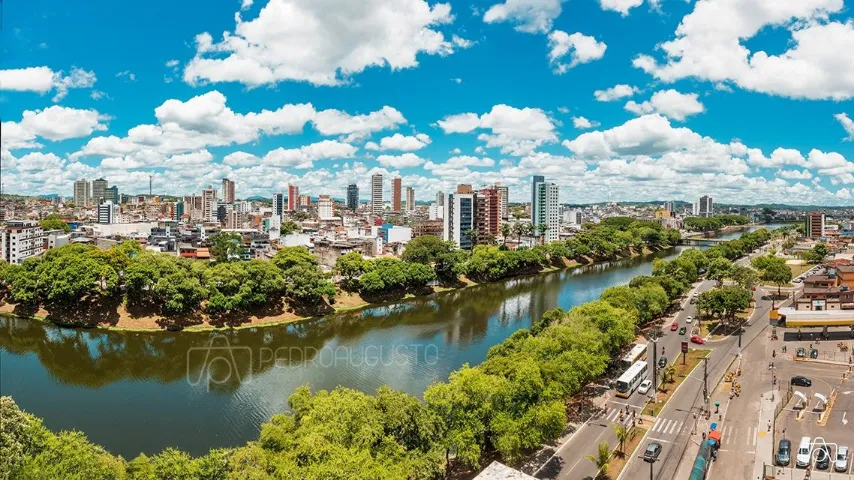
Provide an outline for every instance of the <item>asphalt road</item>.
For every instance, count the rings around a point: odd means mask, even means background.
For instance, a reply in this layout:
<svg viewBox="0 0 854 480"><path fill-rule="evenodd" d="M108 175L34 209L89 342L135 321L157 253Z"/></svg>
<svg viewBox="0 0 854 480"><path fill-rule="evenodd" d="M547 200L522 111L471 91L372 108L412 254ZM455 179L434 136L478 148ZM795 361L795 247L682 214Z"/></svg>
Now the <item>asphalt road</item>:
<svg viewBox="0 0 854 480"><path fill-rule="evenodd" d="M599 443L607 441L611 445L615 445L617 440L611 424L620 422L619 411L625 410L627 406L638 414L648 398L636 391L627 399L613 396L614 391L610 391L611 397L605 405L600 414L586 422L567 443L561 446L557 454L535 475L539 478L575 479L593 479L597 473L594 465L585 456L595 453ZM681 349L681 342L689 340L692 327L696 326L696 320L689 325L686 321L688 316L697 317L696 307L689 300L694 292L702 292L713 288L715 281L703 281L692 290L683 301L683 309L676 315L675 322L688 327L685 335L678 335L678 331L670 331L670 322L665 322L662 328L663 337L657 341L658 357L663 349L669 363L673 363ZM655 367L652 351L648 349L647 359L649 363L650 378ZM679 429L676 422L671 422L666 425L666 429L675 431L684 427L684 423L679 424ZM626 416L623 423L627 425L631 421L630 416ZM691 347L699 347L692 343ZM654 343L649 342L650 348Z"/></svg>

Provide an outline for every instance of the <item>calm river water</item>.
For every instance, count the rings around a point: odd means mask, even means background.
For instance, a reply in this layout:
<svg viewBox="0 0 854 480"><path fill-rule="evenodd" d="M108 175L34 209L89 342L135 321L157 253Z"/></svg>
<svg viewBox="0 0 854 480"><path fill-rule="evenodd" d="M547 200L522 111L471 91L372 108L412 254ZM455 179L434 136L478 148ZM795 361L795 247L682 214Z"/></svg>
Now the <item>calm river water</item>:
<svg viewBox="0 0 854 480"><path fill-rule="evenodd" d="M261 424L287 407L287 398L298 386L309 383L313 389L332 389L339 385L372 393L383 384L420 396L433 381L444 380L464 363L477 364L484 360L488 350L520 328L527 327L546 310L559 306L567 308L596 299L605 288L629 282L634 276L650 274L653 258L675 258L681 247L642 257L506 281L284 326L206 333L136 333L62 328L28 320L0 318L0 394L13 396L20 407L44 419L49 429L81 429L95 442L128 458L174 446L198 455L213 447L234 446L256 438ZM725 236L737 238L740 232Z"/></svg>

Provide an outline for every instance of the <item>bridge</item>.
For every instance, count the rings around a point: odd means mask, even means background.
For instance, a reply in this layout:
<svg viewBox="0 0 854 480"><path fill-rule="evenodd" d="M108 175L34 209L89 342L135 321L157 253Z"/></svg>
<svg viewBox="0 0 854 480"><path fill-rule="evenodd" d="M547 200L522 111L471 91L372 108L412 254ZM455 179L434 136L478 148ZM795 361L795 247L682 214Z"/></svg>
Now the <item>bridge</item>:
<svg viewBox="0 0 854 480"><path fill-rule="evenodd" d="M691 237L679 239L678 245L699 246L713 246L727 241L719 238L692 237Z"/></svg>

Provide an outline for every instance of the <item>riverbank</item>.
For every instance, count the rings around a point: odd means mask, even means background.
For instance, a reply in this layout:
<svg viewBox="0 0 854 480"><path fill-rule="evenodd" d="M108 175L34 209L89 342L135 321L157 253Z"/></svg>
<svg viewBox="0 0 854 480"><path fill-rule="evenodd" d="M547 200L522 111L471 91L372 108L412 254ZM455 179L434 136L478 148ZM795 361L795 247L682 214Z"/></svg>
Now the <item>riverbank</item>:
<svg viewBox="0 0 854 480"><path fill-rule="evenodd" d="M461 275L458 285L429 287L421 294L408 293L401 295L391 294L377 301L368 301L359 294L345 291L339 287L332 305L324 304L319 310L299 312L284 303L273 309L243 316L238 321L228 322L214 319L200 312L178 322L173 319L149 312L138 310L131 311L125 303L113 305L98 305L91 308L91 312L75 312L78 317L98 320L87 323L68 321L69 316L53 314L42 306L34 311L24 311L18 305L0 300L0 316L54 324L61 327L94 329L130 332L163 332L168 331L205 332L279 326L307 321L330 315L379 307L418 298L427 298L478 286L502 282L516 278L541 275L587 266L605 264L611 262L650 255L674 246L654 250L647 248L632 254L598 262L588 257L582 257L583 262L561 259L562 265L550 265L533 274L524 274L505 278L491 282L476 282Z"/></svg>

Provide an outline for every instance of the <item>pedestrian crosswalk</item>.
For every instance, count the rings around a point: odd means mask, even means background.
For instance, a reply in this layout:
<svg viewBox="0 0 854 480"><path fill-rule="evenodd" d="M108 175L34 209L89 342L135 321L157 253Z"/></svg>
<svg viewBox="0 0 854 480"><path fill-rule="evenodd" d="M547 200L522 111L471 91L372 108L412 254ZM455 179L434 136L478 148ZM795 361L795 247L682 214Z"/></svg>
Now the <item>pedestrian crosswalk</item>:
<svg viewBox="0 0 854 480"><path fill-rule="evenodd" d="M631 422L633 417L631 413L633 411L635 412L635 419L638 413L635 408L635 410L630 410L628 414L626 414L626 410L623 408L610 408L603 413L602 419L609 422L627 424ZM620 415L621 411L623 413L623 417L621 422Z"/></svg>
<svg viewBox="0 0 854 480"><path fill-rule="evenodd" d="M723 447L734 446L755 446L757 441L758 431L758 427L740 427L733 425L725 425L720 429L721 433L721 443Z"/></svg>
<svg viewBox="0 0 854 480"><path fill-rule="evenodd" d="M678 435L681 431L684 425L685 425L683 421L658 417L649 431L660 435Z"/></svg>

